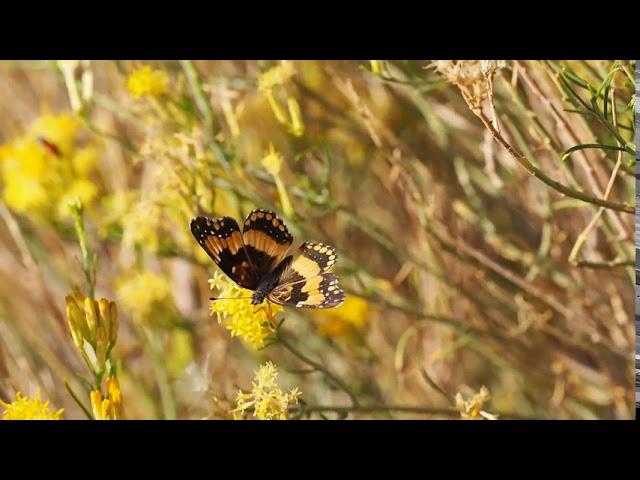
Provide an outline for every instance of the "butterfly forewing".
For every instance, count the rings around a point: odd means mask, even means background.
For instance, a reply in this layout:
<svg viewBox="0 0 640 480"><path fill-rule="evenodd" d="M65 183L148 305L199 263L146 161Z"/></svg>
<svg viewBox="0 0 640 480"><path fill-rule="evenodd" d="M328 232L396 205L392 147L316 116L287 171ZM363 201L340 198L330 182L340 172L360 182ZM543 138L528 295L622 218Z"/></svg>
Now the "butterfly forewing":
<svg viewBox="0 0 640 480"><path fill-rule="evenodd" d="M293 240L282 220L276 216L275 212L264 210L254 210L247 217L244 223L242 237L247 253L255 266L259 277L263 277L274 270L285 256Z"/></svg>
<svg viewBox="0 0 640 480"><path fill-rule="evenodd" d="M191 231L197 241L223 272L239 285L245 288L254 290L257 286L260 279L254 263L245 250L241 233L237 223L232 217L225 217L212 219L205 217L197 217L191 221Z"/></svg>

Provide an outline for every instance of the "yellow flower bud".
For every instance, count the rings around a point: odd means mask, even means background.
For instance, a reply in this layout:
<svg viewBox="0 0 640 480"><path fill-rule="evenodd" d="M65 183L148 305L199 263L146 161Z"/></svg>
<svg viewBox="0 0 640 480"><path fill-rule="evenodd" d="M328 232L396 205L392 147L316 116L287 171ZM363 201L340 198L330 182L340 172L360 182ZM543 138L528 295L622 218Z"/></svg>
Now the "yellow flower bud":
<svg viewBox="0 0 640 480"><path fill-rule="evenodd" d="M290 130L294 135L299 137L303 135L305 130L304 125L302 119L301 111L298 103L294 97L288 97L288 104L289 112L291 119L291 123Z"/></svg>
<svg viewBox="0 0 640 480"><path fill-rule="evenodd" d="M109 328L110 334L110 339L109 339L111 346L115 345L117 339L119 324L117 310L115 302L110 302L109 307L109 312L110 324Z"/></svg>
<svg viewBox="0 0 640 480"><path fill-rule="evenodd" d="M100 390L95 390L91 391L90 396L93 413L96 420L117 420L122 418L121 407L121 403L122 399L119 384L116 378L112 376L107 378L106 382L107 390L107 394L104 398Z"/></svg>
<svg viewBox="0 0 640 480"><path fill-rule="evenodd" d="M116 304L104 298L98 301L84 297L79 291L73 294L65 297L67 317L74 343L83 354L85 361L94 374L99 375L103 374L108 355L115 344L117 337L118 324Z"/></svg>
<svg viewBox="0 0 640 480"><path fill-rule="evenodd" d="M88 298L86 298L84 302L84 310L86 321L89 331L89 338L86 339L91 343L95 342L96 335L97 331L98 319L98 311L96 307L96 302Z"/></svg>
<svg viewBox="0 0 640 480"><path fill-rule="evenodd" d="M262 164L269 174L270 174L274 177L278 175L280 170L283 159L281 155L277 152L272 144L270 144L269 153L262 159Z"/></svg>
<svg viewBox="0 0 640 480"><path fill-rule="evenodd" d="M102 414L102 396L100 390L92 390L90 393L90 398L93 412L95 420L102 420L105 418Z"/></svg>
<svg viewBox="0 0 640 480"><path fill-rule="evenodd" d="M96 338L96 349L97 367L97 371L100 372L104 371L105 367L106 358L109 345L109 339L107 330L105 325L98 325L97 333Z"/></svg>
<svg viewBox="0 0 640 480"><path fill-rule="evenodd" d="M105 399L102 401L101 408L101 415L104 420L111 419L112 415L111 414L112 407L111 409L111 402L109 399Z"/></svg>
<svg viewBox="0 0 640 480"><path fill-rule="evenodd" d="M78 348L82 349L83 339L89 337L89 331L85 319L82 303L84 299L80 293L75 295L69 295L65 297L67 318L74 342Z"/></svg>
<svg viewBox="0 0 640 480"><path fill-rule="evenodd" d="M109 326L110 322L109 302L107 299L103 298L98 301L98 308L100 316L100 323L104 325Z"/></svg>
<svg viewBox="0 0 640 480"><path fill-rule="evenodd" d="M118 405L121 403L121 393L119 383L116 377L111 376L106 381L107 385L107 389L110 399Z"/></svg>

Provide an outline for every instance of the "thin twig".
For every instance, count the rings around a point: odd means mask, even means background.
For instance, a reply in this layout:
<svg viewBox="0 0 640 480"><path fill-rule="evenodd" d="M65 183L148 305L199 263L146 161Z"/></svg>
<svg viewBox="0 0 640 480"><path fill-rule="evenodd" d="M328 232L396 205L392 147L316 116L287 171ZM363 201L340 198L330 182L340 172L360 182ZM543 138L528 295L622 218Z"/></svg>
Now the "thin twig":
<svg viewBox="0 0 640 480"><path fill-rule="evenodd" d="M626 260L615 260L600 262L584 261L578 260L578 256L584 244L605 210L602 206L578 237L571 251L568 259L571 264L575 266L580 266L590 268L605 268L623 266L634 266L635 262ZM604 199L607 199L611 192L619 170L622 164L622 158L623 152L619 150L616 163L608 182L604 194ZM617 115L615 103L615 89L611 89L612 103L612 114L614 126L617 124Z"/></svg>
<svg viewBox="0 0 640 480"><path fill-rule="evenodd" d="M393 411L397 412L412 413L423 415L435 415L460 416L460 411L451 407L444 407L440 408L403 405L364 405L347 407L345 406L321 405L293 405L288 408L291 413L332 412L345 414L353 412L358 413L383 412L389 412ZM496 415L501 419L527 419L525 417L515 414L504 412L498 412Z"/></svg>
<svg viewBox="0 0 640 480"><path fill-rule="evenodd" d="M88 409L84 406L80 399L79 399L66 380L65 379L64 384L67 390L70 394L76 403L81 409L85 414L89 420L94 420L93 416L91 414Z"/></svg>
<svg viewBox="0 0 640 480"><path fill-rule="evenodd" d="M345 413L356 412L360 413L375 412L386 412L391 411L422 414L427 415L460 415L459 411L453 408L435 408L415 406L399 405L362 405L346 407L344 406L320 405L307 405L301 406L293 405L288 409L292 412L328 412Z"/></svg>
<svg viewBox="0 0 640 480"><path fill-rule="evenodd" d="M527 159L516 151L495 128L490 120L486 117L484 113L476 110L474 112L480 119L485 126L492 134L495 140L503 146L515 160L531 174L546 184L564 195L603 207L631 214L635 214L635 207L626 203L617 203L594 197L594 196L575 190L550 178L540 169L534 165Z"/></svg>
<svg viewBox="0 0 640 480"><path fill-rule="evenodd" d="M304 362L323 373L329 380L346 393L350 397L353 407L358 407L359 403L355 395L345 383L330 372L324 366L308 357L296 349L289 341L285 339L283 335L279 332L278 336L278 340L276 343L281 345L290 352Z"/></svg>

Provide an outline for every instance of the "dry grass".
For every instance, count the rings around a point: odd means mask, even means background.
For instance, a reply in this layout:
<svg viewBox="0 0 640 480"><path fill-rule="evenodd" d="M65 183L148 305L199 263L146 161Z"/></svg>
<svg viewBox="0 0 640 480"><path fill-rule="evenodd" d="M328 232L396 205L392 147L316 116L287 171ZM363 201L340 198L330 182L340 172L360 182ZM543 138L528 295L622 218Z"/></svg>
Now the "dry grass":
<svg viewBox="0 0 640 480"><path fill-rule="evenodd" d="M75 112L82 126L69 149L95 148L95 163L84 176L96 189L84 201L87 244L97 254L96 295L118 303L120 322L117 344L111 355L120 383L125 418L230 418L238 389L249 392L255 371L268 360L278 366L281 390L299 387L301 404L291 406L291 415L315 418L457 418L479 414L459 403L487 386L491 399L478 400L486 412L504 417L570 419L633 418L633 275L634 63L625 61L431 62L426 61L162 62L150 64L165 74L154 87L126 84L140 62L93 62L73 64L50 62L0 62L0 145L32 134L28 126L46 113ZM10 192L9 154L0 152L0 364L0 400L12 401L17 390L33 396L36 389L68 418L86 418L65 387L65 380L87 406L89 390L76 375L90 376L66 326L65 299L75 285L87 291L82 259L71 216L62 207L80 172L60 173L73 154L62 151L62 160L50 155L38 179L63 179L59 187L47 186L47 202L19 209L21 192ZM338 248L337 272L349 297L362 299L324 313L288 308L281 315L280 341L258 351L251 348L208 314L208 280L217 269L190 235L189 221L195 214L244 216L253 208L274 208L285 221L295 241L318 240ZM272 146L283 157L279 171L268 171L261 161ZM157 89L135 99L136 88ZM131 278L142 278L135 290Z"/></svg>

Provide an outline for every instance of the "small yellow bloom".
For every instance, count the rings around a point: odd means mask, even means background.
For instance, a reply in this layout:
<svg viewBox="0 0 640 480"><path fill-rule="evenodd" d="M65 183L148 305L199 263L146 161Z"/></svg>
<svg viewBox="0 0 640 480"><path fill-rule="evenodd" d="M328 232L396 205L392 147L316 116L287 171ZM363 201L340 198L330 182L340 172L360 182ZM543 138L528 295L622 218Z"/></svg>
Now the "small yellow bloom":
<svg viewBox="0 0 640 480"><path fill-rule="evenodd" d="M283 61L278 65L273 67L263 72L258 79L258 89L263 92L273 89L275 86L284 84L293 76L294 72L291 62L287 61Z"/></svg>
<svg viewBox="0 0 640 480"><path fill-rule="evenodd" d="M77 151L72 159L73 166L76 172L80 177L84 177L90 174L90 173L95 166L97 161L98 154L96 148L92 146L82 148Z"/></svg>
<svg viewBox="0 0 640 480"><path fill-rule="evenodd" d="M380 75L382 70L382 61L378 60L370 60L371 72L376 75Z"/></svg>
<svg viewBox="0 0 640 480"><path fill-rule="evenodd" d="M266 169L268 173L275 177L279 175L283 159L282 155L275 150L273 144L270 144L269 150L266 156L262 160L262 166Z"/></svg>
<svg viewBox="0 0 640 480"><path fill-rule="evenodd" d="M284 311L281 306L273 304L256 307L250 300L251 291L242 288L230 282L223 276L216 272L214 278L210 280L211 289L219 290L219 300L212 300L210 304L210 314L216 314L219 323L224 323L225 327L230 331L232 336L239 336L255 349L261 348L265 345L265 340L275 332L272 321L276 314Z"/></svg>
<svg viewBox="0 0 640 480"><path fill-rule="evenodd" d="M236 402L236 408L231 412L236 419L243 418L245 411L252 407L253 411L253 416L261 420L286 420L288 417L288 410L289 404L297 404L301 392L296 388L292 389L286 394L277 386L276 381L278 374L278 370L272 362L268 362L259 368L252 383L252 391L248 393L238 391Z"/></svg>
<svg viewBox="0 0 640 480"><path fill-rule="evenodd" d="M94 418L97 420L118 420L122 418L122 410L121 406L122 398L118 381L116 377L111 376L106 380L107 390L107 396L103 397L100 390L91 390L90 397Z"/></svg>
<svg viewBox="0 0 640 480"><path fill-rule="evenodd" d="M103 298L98 301L85 297L80 291L76 291L72 294L65 297L67 318L73 340L76 346L80 351L85 361L94 374L100 375L105 371L107 358L117 339L118 319L116 303Z"/></svg>
<svg viewBox="0 0 640 480"><path fill-rule="evenodd" d="M491 420L496 420L498 415L491 414L481 409L490 398L489 390L486 387L482 386L479 392L474 394L473 396L466 400L465 400L460 392L457 393L455 397L455 408L459 411L462 418L467 419L475 420L483 418Z"/></svg>
<svg viewBox="0 0 640 480"><path fill-rule="evenodd" d="M123 306L132 312L139 321L146 321L150 319L151 314L155 311L168 311L174 308L171 287L169 282L165 276L149 272L138 272L136 271L129 276L120 280L116 286L116 292Z"/></svg>
<svg viewBox="0 0 640 480"><path fill-rule="evenodd" d="M329 336L344 337L349 337L366 326L370 312L370 307L368 303L360 297L353 295L349 295L341 306L333 309L320 310L315 312L315 316L321 321L318 328L321 333Z"/></svg>
<svg viewBox="0 0 640 480"><path fill-rule="evenodd" d="M2 417L5 420L58 420L62 419L63 409L55 411L50 410L48 401L44 402L40 400L40 393L38 389L35 399L29 399L18 392L16 394L16 400L11 403L6 403L0 400L0 405L4 410Z"/></svg>
<svg viewBox="0 0 640 480"><path fill-rule="evenodd" d="M161 70L153 70L150 66L146 65L134 70L127 78L127 87L132 96L139 98L143 96L158 96L168 92L169 83L169 79L166 73Z"/></svg>
<svg viewBox="0 0 640 480"><path fill-rule="evenodd" d="M265 157L262 160L262 165L274 178L279 196L281 205L285 216L293 217L295 212L294 211L291 203L284 183L280 175L281 166L283 162L283 158L281 154L277 152L272 144L270 144L269 150Z"/></svg>

